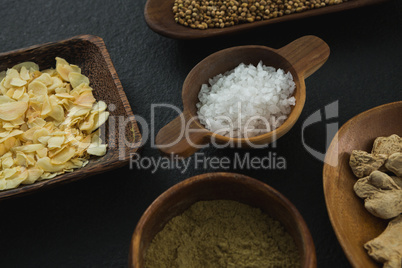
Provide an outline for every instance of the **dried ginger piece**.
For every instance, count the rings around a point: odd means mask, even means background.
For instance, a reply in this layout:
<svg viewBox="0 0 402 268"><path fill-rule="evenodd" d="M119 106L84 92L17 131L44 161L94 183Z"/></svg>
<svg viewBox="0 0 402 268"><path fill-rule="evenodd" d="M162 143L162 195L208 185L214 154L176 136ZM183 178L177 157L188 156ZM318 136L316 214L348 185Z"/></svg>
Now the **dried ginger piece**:
<svg viewBox="0 0 402 268"><path fill-rule="evenodd" d="M402 138L395 134L392 135L388 137L379 137L375 139L372 150L371 154L383 154L387 155L387 157L393 154L398 152L402 153Z"/></svg>
<svg viewBox="0 0 402 268"><path fill-rule="evenodd" d="M376 154L376 155L368 153L364 151L358 150L353 150L351 155L350 158L349 164L352 169L352 170L356 177L361 178L370 175L370 173L381 168L387 159L387 156L383 154Z"/></svg>
<svg viewBox="0 0 402 268"><path fill-rule="evenodd" d="M364 247L368 252L368 254L378 262L384 263L384 268L402 268L402 214L390 221L385 231L381 235L365 244Z"/></svg>
<svg viewBox="0 0 402 268"><path fill-rule="evenodd" d="M82 74L78 66L69 64L66 60L56 57L56 69L50 69L39 71L39 66L31 61L18 64L0 74L0 191L17 187L21 184L31 184L37 181L52 178L60 174L85 166L88 162L89 155L103 156L106 152L106 145L102 143L98 129L105 123L109 115L106 104L102 101L97 102L92 93L88 78Z"/></svg>
<svg viewBox="0 0 402 268"><path fill-rule="evenodd" d="M384 219L390 219L395 217L402 213L402 188L398 186L392 178L385 173L378 171L374 171L368 177L362 178L357 181L354 186L354 190L359 197L363 198L365 203L364 205L367 210L372 214L377 217Z"/></svg>
<svg viewBox="0 0 402 268"><path fill-rule="evenodd" d="M385 165L386 169L394 173L396 176L401 177L402 177L402 153L395 153L391 155L390 155Z"/></svg>
<svg viewBox="0 0 402 268"><path fill-rule="evenodd" d="M392 176L391 177L398 186L402 189L402 177Z"/></svg>

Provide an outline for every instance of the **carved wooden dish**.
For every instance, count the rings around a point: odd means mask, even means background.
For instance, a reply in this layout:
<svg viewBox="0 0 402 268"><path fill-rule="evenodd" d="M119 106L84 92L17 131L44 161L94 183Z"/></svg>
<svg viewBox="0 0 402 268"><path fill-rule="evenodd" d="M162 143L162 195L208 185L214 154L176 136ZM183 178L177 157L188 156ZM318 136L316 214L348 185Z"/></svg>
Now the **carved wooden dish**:
<svg viewBox="0 0 402 268"><path fill-rule="evenodd" d="M349 159L352 150L358 150L371 151L372 146L375 139L380 136L389 136L392 134L402 135L402 101L400 101L373 108L354 117L342 126L336 135L329 148L326 156L323 173L323 179L325 198L330 220L339 241L346 255L353 267L363 267L367 268L380 267L383 266L370 258L363 246L367 242L373 239L382 233L389 222L376 217L371 214L365 209L363 200L358 197L353 190L353 186L357 179L352 172L349 166Z"/></svg>
<svg viewBox="0 0 402 268"><path fill-rule="evenodd" d="M255 28L261 27L272 24L288 21L327 14L347 10L380 3L388 0L351 0L337 5L327 6L322 8L305 11L267 20L237 25L231 27L219 28L213 28L204 30L194 29L179 24L174 21L174 15L172 9L175 0L148 0L146 4L144 13L146 22L151 29L157 33L171 38L180 39L196 39L240 33Z"/></svg>
<svg viewBox="0 0 402 268"><path fill-rule="evenodd" d="M312 268L316 267L316 258L315 249L311 235L302 217L291 202L274 189L267 185L255 179L243 175L232 173L209 173L192 177L177 184L169 189L157 198L146 210L138 223L132 238L129 256L129 267L136 268L141 268L145 267L145 254L154 236L163 229L164 225L172 218L182 213L194 203L201 200L214 200L221 199L238 201L261 209L269 215L283 223L287 230L294 239L297 246L300 252L302 268Z"/></svg>
<svg viewBox="0 0 402 268"><path fill-rule="evenodd" d="M15 189L0 191L0 199L8 198L13 196L35 191L49 186L72 181L97 174L124 165L128 162L131 153L136 152L141 142L141 135L139 131L132 111L119 79L113 65L102 38L90 35L81 35L66 40L34 46L4 53L0 53L0 72L17 64L26 61L32 61L38 64L41 70L52 67L55 68L56 63L55 58L56 56L64 58L70 63L78 65L89 79L96 99L105 101L108 106L110 114L109 120L105 123L106 129L106 142L108 145L107 154L101 157L91 157L88 165L71 173L66 173L49 180L46 180L29 185L23 185ZM118 120L113 124L110 124L110 117L122 116L128 121L123 127L119 128L117 124ZM124 141L131 144L131 146L124 145Z"/></svg>
<svg viewBox="0 0 402 268"><path fill-rule="evenodd" d="M163 154L174 154L183 157L187 157L193 154L203 145L209 142L240 147L250 147L255 148L259 146L268 144L285 135L295 124L303 109L306 97L306 88L304 80L320 68L328 59L330 52L329 46L320 38L310 35L301 37L281 48L277 49L253 45L232 47L217 52L209 56L196 65L187 76L183 84L182 95L184 109L182 113L159 131L156 137L156 145ZM197 110L196 105L199 101L198 96L202 84L207 84L209 79L217 75L222 74L233 69L241 63L257 65L261 60L264 65L282 69L286 72L290 72L296 85L293 95L296 100L296 104L283 124L275 130L251 138L233 138L224 136L208 131L197 118Z"/></svg>

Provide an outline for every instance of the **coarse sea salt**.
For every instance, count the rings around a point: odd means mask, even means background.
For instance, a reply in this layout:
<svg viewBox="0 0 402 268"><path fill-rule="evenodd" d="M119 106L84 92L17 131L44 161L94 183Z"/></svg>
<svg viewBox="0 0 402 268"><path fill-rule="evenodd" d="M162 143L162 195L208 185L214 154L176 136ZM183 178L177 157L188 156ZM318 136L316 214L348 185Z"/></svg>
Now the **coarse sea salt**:
<svg viewBox="0 0 402 268"><path fill-rule="evenodd" d="M292 96L295 86L291 72L285 73L282 69L266 66L260 61L257 66L241 64L232 70L209 79L209 85L203 84L198 96L200 102L196 105L198 109L197 113L200 121L207 129L221 135L236 138L247 138L252 137L272 131L282 125L291 111L291 106L295 105L296 99Z"/></svg>

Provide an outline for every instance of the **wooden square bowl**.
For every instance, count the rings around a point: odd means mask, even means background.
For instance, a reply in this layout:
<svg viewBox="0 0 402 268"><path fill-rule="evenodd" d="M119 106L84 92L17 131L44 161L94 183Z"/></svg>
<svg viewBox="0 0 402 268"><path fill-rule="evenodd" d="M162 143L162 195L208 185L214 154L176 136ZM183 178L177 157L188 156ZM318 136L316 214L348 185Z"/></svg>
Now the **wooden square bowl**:
<svg viewBox="0 0 402 268"><path fill-rule="evenodd" d="M18 188L2 191L0 191L0 200L6 198L38 190L56 184L72 181L125 165L128 161L131 153L135 153L141 142L141 136L132 111L128 101L102 38L90 35L79 35L66 40L38 45L26 48L3 53L0 53L0 71L6 70L19 63L26 61L32 61L38 64L41 70L49 68L55 68L56 62L55 57L60 57L66 59L69 63L77 65L82 69L82 73L89 78L91 87L94 89L93 94L97 101L102 100L108 105L108 110L110 113L109 119L105 124L105 141L108 145L107 153L101 157L91 157L88 165L81 169L77 169L70 173L66 173L49 180L40 181L30 185L22 185ZM118 123L122 121L126 121L119 128Z"/></svg>
<svg viewBox="0 0 402 268"><path fill-rule="evenodd" d="M259 208L270 216L280 221L285 227L288 232L293 238L299 250L302 268L312 268L316 267L316 256L315 249L311 235L302 217L295 207L288 199L271 187L255 179L240 174L232 173L207 173L190 178L179 183L169 189L157 198L146 210L138 223L133 235L129 255L129 267L136 268L144 268L146 252L155 235L162 230L166 223L176 216L182 213L193 204L202 200L233 200Z"/></svg>

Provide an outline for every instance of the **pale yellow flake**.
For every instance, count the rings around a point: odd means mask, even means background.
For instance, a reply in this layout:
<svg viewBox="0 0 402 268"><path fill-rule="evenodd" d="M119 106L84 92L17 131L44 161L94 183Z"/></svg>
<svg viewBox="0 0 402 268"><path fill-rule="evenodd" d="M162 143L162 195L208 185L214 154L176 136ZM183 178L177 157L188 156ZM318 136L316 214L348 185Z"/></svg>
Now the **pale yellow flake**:
<svg viewBox="0 0 402 268"><path fill-rule="evenodd" d="M109 116L109 112L105 111L104 111L100 113L95 115L94 120L94 124L91 129L90 132L92 132L99 128L99 127L105 123Z"/></svg>
<svg viewBox="0 0 402 268"><path fill-rule="evenodd" d="M102 144L102 141L99 135L99 131L98 131L92 135L91 143L87 149L87 153L91 155L102 156L106 154L107 145L106 144Z"/></svg>
<svg viewBox="0 0 402 268"><path fill-rule="evenodd" d="M58 75L58 74L56 70L52 68L48 69L46 69L41 72L44 73L48 74L53 77L54 76Z"/></svg>
<svg viewBox="0 0 402 268"><path fill-rule="evenodd" d="M81 85L81 84L85 84L89 85L89 81L88 77L85 76L80 73L74 72L70 72L68 76L70 83L73 88L75 88Z"/></svg>
<svg viewBox="0 0 402 268"><path fill-rule="evenodd" d="M104 101L100 101L96 103L95 103L92 108L91 113L99 113L105 111L107 109L107 105Z"/></svg>
<svg viewBox="0 0 402 268"><path fill-rule="evenodd" d="M43 95L44 98L43 99L41 115L42 116L48 115L52 110L52 107L49 100L48 95Z"/></svg>
<svg viewBox="0 0 402 268"><path fill-rule="evenodd" d="M11 88L11 81L15 78L20 78L19 72L17 70L13 69L8 69L6 73L6 76L2 82L3 86L8 89L9 88Z"/></svg>
<svg viewBox="0 0 402 268"><path fill-rule="evenodd" d="M35 126L33 127L32 127L26 131L21 135L21 137L25 142L28 141L33 141L34 139L34 133L41 128L39 126Z"/></svg>
<svg viewBox="0 0 402 268"><path fill-rule="evenodd" d="M57 57L56 58L56 69L57 71L64 81L68 81L69 83L69 79L68 76L70 72L74 72L81 73L81 69L77 66L75 65L71 65L65 60L61 58Z"/></svg>
<svg viewBox="0 0 402 268"><path fill-rule="evenodd" d="M20 100L25 92L26 90L26 88L25 87L21 87L16 89L15 90L13 94L12 98L16 100Z"/></svg>
<svg viewBox="0 0 402 268"><path fill-rule="evenodd" d="M9 102L11 103L6 103L0 104L0 119L7 121L15 120L16 119L24 114L28 107L28 103L26 102Z"/></svg>
<svg viewBox="0 0 402 268"><path fill-rule="evenodd" d="M75 101L74 104L77 105L84 107L91 108L96 100L93 96L92 92L90 91L83 91L85 92L81 93Z"/></svg>
<svg viewBox="0 0 402 268"><path fill-rule="evenodd" d="M16 155L14 162L15 162L15 165L19 166L23 166L27 167L28 165L28 163L27 158L25 154L21 152L17 152Z"/></svg>
<svg viewBox="0 0 402 268"><path fill-rule="evenodd" d="M45 146L45 148L37 150L36 152L38 157L41 158L46 157L48 153L48 150Z"/></svg>
<svg viewBox="0 0 402 268"><path fill-rule="evenodd" d="M27 84L27 81L24 80L19 77L14 77L16 78L12 78L10 82L10 85L17 87L21 87Z"/></svg>
<svg viewBox="0 0 402 268"><path fill-rule="evenodd" d="M31 79L31 77L28 69L24 66L22 66L20 70L20 78L26 81Z"/></svg>
<svg viewBox="0 0 402 268"><path fill-rule="evenodd" d="M0 95L0 104L8 103L12 102L16 102L15 100L5 95Z"/></svg>
<svg viewBox="0 0 402 268"><path fill-rule="evenodd" d="M17 169L15 167L13 168L5 168L3 171L3 175L5 179L7 179L11 177L17 173Z"/></svg>
<svg viewBox="0 0 402 268"><path fill-rule="evenodd" d="M1 163L3 171L4 170L10 168L14 165L14 162L11 156L11 154L7 157L4 156L7 155L6 153L5 155L3 155Z"/></svg>
<svg viewBox="0 0 402 268"><path fill-rule="evenodd" d="M23 62L15 65L11 68L15 70L18 72L20 72L21 71L23 67L28 70L32 70L30 69L37 71L39 70L39 66L36 63L28 61L27 62Z"/></svg>
<svg viewBox="0 0 402 268"><path fill-rule="evenodd" d="M48 91L53 91L54 89L57 93L57 89L62 88L63 88L63 84L64 84L62 80L58 77L51 77L52 81L51 85L48 86ZM65 88L63 89L66 91L68 91Z"/></svg>
<svg viewBox="0 0 402 268"><path fill-rule="evenodd" d="M27 169L28 175L28 176L23 182L22 180L22 184L32 184L37 181L44 172L42 169L33 167Z"/></svg>
<svg viewBox="0 0 402 268"><path fill-rule="evenodd" d="M53 81L51 77L48 73L42 73L41 75L32 82L30 83L39 82L40 82L46 86L49 86L53 84Z"/></svg>
<svg viewBox="0 0 402 268"><path fill-rule="evenodd" d="M58 172L62 171L65 167L65 164L56 165L51 163L51 161L49 157L42 157L44 158L40 158L37 162L37 166L46 172Z"/></svg>
<svg viewBox="0 0 402 268"><path fill-rule="evenodd" d="M33 94L37 96L47 94L48 92L46 85L40 81L35 80L29 84L28 87L28 91L32 91Z"/></svg>
<svg viewBox="0 0 402 268"><path fill-rule="evenodd" d="M31 141L32 140L35 143L41 142L39 140L39 138L48 136L50 135L50 131L48 129L39 127L35 127L34 130Z"/></svg>
<svg viewBox="0 0 402 268"><path fill-rule="evenodd" d="M47 142L47 146L49 149L60 148L62 144L63 144L65 139L64 136L57 136L49 138Z"/></svg>
<svg viewBox="0 0 402 268"><path fill-rule="evenodd" d="M24 118L22 117L18 117L18 118L9 122L10 123L15 126L18 127L16 126L20 126L24 124L25 122Z"/></svg>
<svg viewBox="0 0 402 268"><path fill-rule="evenodd" d="M28 145L24 145L15 147L12 148L13 151L17 152L19 151L25 153L31 153L36 152L36 151L44 148L44 145L42 144L26 144Z"/></svg>
<svg viewBox="0 0 402 268"><path fill-rule="evenodd" d="M28 177L28 173L25 169L25 171L15 174L12 178L6 179L6 189L10 189L18 187L22 182L23 181Z"/></svg>
<svg viewBox="0 0 402 268"><path fill-rule="evenodd" d="M21 134L25 132L22 131L17 129L13 129L8 135L0 139L0 143L2 143L8 139L8 138L16 136Z"/></svg>
<svg viewBox="0 0 402 268"><path fill-rule="evenodd" d="M63 107L59 105L54 105L56 106L52 106L52 110L51 111L48 115L49 116L56 120L57 122L61 122L63 121L65 117L64 116L64 111Z"/></svg>
<svg viewBox="0 0 402 268"><path fill-rule="evenodd" d="M91 112L91 114L81 123L79 127L81 131L86 131L90 132L92 129L95 123L94 119L97 114Z"/></svg>
<svg viewBox="0 0 402 268"><path fill-rule="evenodd" d="M76 150L72 147L65 147L64 149L57 154L52 157L51 159L51 163L54 164L58 165L59 164L63 164L70 160L76 153Z"/></svg>
<svg viewBox="0 0 402 268"><path fill-rule="evenodd" d="M24 93L19 97L16 99L20 102L29 102L30 99L29 96L25 91L25 90L24 88ZM14 98L14 93L13 96Z"/></svg>

